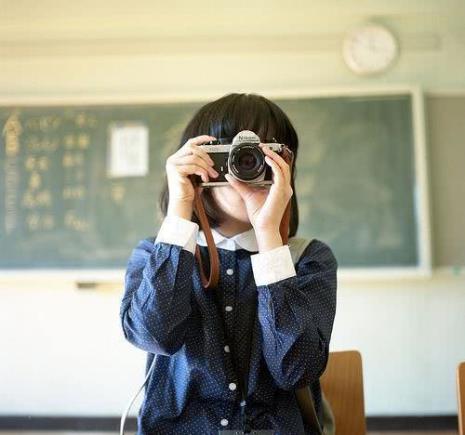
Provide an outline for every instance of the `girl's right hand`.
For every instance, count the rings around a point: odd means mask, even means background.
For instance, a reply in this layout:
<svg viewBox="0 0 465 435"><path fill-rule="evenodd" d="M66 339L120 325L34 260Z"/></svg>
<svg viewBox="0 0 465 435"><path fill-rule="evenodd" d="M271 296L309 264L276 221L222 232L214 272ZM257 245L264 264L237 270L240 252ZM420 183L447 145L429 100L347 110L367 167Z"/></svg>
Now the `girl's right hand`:
<svg viewBox="0 0 465 435"><path fill-rule="evenodd" d="M207 135L202 135L190 139L179 149L166 159L166 170L169 193L169 204L193 204L195 194L194 187L188 176L195 174L200 176L204 182L209 182L209 176L216 177L219 175L213 168L214 163L206 151L198 147L206 142L217 138Z"/></svg>

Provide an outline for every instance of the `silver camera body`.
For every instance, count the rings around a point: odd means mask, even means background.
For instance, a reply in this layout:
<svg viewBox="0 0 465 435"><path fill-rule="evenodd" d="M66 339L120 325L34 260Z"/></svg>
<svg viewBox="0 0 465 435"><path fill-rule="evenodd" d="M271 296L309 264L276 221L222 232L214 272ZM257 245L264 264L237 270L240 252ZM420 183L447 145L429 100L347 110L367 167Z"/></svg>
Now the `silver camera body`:
<svg viewBox="0 0 465 435"><path fill-rule="evenodd" d="M248 130L244 130L236 134L230 143L222 143L221 139L208 142L198 146L208 153L210 157L214 162L213 168L219 173L218 177L214 178L209 177L210 182L203 182L199 176L199 186L206 187L224 186L229 184L225 178L225 174L229 174L241 182L257 185L267 185L272 184L272 170L265 160L265 155L259 145L261 139L253 132ZM280 155L283 149L283 144L273 142L263 144Z"/></svg>

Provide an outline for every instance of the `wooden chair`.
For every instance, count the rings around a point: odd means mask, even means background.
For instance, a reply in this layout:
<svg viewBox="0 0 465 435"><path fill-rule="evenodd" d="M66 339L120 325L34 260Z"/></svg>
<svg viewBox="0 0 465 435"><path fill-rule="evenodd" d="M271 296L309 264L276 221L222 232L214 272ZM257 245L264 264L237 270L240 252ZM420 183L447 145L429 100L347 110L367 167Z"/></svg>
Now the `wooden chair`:
<svg viewBox="0 0 465 435"><path fill-rule="evenodd" d="M458 412L459 434L461 435L465 435L465 362L461 362L458 366L457 371L457 386L458 408Z"/></svg>
<svg viewBox="0 0 465 435"><path fill-rule="evenodd" d="M353 349L352 351L344 351L330 352L328 363L325 371L320 379L322 390L330 404L335 418L335 423L336 435L366 435L366 425L364 405L363 378L361 353Z"/></svg>

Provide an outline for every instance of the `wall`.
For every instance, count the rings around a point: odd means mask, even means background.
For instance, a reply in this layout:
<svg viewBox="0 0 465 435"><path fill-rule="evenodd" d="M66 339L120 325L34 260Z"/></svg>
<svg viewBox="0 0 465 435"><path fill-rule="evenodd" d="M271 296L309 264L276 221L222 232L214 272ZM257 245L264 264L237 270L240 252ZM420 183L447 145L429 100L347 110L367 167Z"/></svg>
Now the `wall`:
<svg viewBox="0 0 465 435"><path fill-rule="evenodd" d="M408 1L382 1L310 2L247 1L219 8L217 2L189 2L141 2L133 3L103 1L96 4L87 0L72 4L49 1L9 3L0 16L0 98L1 102L97 100L107 98L115 100L210 97L233 91L269 92L354 86L382 86L390 84L414 84L431 93L452 93L465 87L465 10L462 2ZM124 341L118 317L122 288L98 292L73 289L73 284L60 281L8 282L0 282L0 349L1 414L36 415L118 415L143 379L144 354ZM448 269L436 269L432 279L379 282L340 281L332 350L356 348L363 352L366 405L367 415L403 415L448 414L456 412L455 389L455 368L459 360L465 360L464 274L454 274ZM345 31L368 18L386 24L399 36L402 56L386 74L369 78L356 77L345 67L340 54L340 41ZM432 197L432 219L438 216ZM431 179L437 193L439 180ZM429 154L441 152L435 147Z"/></svg>

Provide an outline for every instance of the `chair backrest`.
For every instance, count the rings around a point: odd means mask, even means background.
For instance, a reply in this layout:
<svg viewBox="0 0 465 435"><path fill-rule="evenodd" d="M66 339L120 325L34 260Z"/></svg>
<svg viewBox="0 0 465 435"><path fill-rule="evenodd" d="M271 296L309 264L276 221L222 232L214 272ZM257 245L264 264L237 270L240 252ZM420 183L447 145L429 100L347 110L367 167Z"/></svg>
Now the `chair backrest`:
<svg viewBox="0 0 465 435"><path fill-rule="evenodd" d="M461 362L458 366L457 371L457 386L458 408L459 434L461 435L465 435L465 375L465 362Z"/></svg>
<svg viewBox="0 0 465 435"><path fill-rule="evenodd" d="M344 351L330 352L327 367L320 379L322 389L331 406L335 419L335 423L336 435L366 435L366 425L364 403L362 360L360 352L353 350L351 351Z"/></svg>

